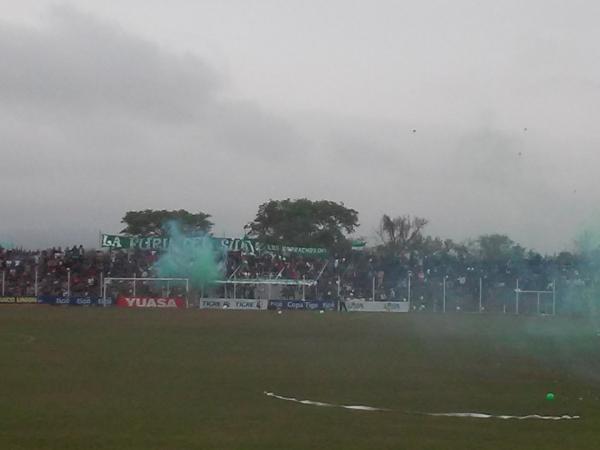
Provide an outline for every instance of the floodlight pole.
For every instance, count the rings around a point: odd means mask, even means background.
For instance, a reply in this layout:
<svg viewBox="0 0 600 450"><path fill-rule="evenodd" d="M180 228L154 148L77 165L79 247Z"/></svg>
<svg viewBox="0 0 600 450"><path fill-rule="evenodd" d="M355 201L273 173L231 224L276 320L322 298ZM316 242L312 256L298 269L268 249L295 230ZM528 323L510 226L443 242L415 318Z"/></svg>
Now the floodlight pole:
<svg viewBox="0 0 600 450"><path fill-rule="evenodd" d="M375 299L375 277L373 277L372 280L372 300L374 303Z"/></svg>
<svg viewBox="0 0 600 450"><path fill-rule="evenodd" d="M447 277L448 276L444 275L443 280L443 313L446 313L446 281Z"/></svg>
<svg viewBox="0 0 600 450"><path fill-rule="evenodd" d="M67 297L70 298L71 296L71 272L70 268L67 268Z"/></svg>
<svg viewBox="0 0 600 450"><path fill-rule="evenodd" d="M271 285L269 282L268 286L267 291L268 289L268 299L270 302L271 298ZM272 274L269 274L269 279L273 278L272 277Z"/></svg>
<svg viewBox="0 0 600 450"><path fill-rule="evenodd" d="M187 279L185 280L186 284L186 308L189 308L189 279ZM168 286L168 294L170 297L170 290ZM169 284L169 280L167 283Z"/></svg>
<svg viewBox="0 0 600 450"><path fill-rule="evenodd" d="M555 315L556 315L556 279L553 280L552 297L553 302L552 307L552 314Z"/></svg>
<svg viewBox="0 0 600 450"><path fill-rule="evenodd" d="M519 280L517 277L516 282L516 287L515 291L516 295L516 313L518 316L519 312L519 295L520 291L519 286Z"/></svg>
<svg viewBox="0 0 600 450"><path fill-rule="evenodd" d="M38 268L36 265L35 272L34 289L34 293L37 298L38 294Z"/></svg>
<svg viewBox="0 0 600 450"><path fill-rule="evenodd" d="M409 308L410 310L411 296L411 279L412 273L409 271L407 276L408 280L407 299L408 297Z"/></svg>
<svg viewBox="0 0 600 450"><path fill-rule="evenodd" d="M479 311L480 313L483 312L482 297L482 277L480 277L479 280Z"/></svg>
<svg viewBox="0 0 600 450"><path fill-rule="evenodd" d="M104 283L104 276L102 271L100 274L99 280L100 288L100 297L104 296L103 295Z"/></svg>
<svg viewBox="0 0 600 450"><path fill-rule="evenodd" d="M305 296L305 284L302 284L302 300L304 301L306 299ZM303 281L305 281L305 275L303 275Z"/></svg>

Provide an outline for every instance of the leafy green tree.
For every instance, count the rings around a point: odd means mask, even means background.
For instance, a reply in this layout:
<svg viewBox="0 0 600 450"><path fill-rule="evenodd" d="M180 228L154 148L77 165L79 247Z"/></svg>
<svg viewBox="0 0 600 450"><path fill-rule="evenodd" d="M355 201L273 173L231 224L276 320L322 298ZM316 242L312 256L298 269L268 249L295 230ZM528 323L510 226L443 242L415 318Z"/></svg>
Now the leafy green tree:
<svg viewBox="0 0 600 450"><path fill-rule="evenodd" d="M249 236L268 243L298 246L321 247L334 251L350 250L351 242L346 236L353 233L358 225L358 211L345 207L344 204L326 200L314 201L305 198L300 199L271 200L260 205L255 219L247 227Z"/></svg>
<svg viewBox="0 0 600 450"><path fill-rule="evenodd" d="M214 224L209 220L210 215L202 212L195 213L191 213L183 209L170 211L166 210L155 210L148 209L137 211L127 211L121 222L127 226L120 232L133 235L161 235L165 232L164 225L170 221L174 221L178 223L184 233L189 234L197 234L208 233Z"/></svg>
<svg viewBox="0 0 600 450"><path fill-rule="evenodd" d="M430 264L433 264L439 267L448 268L455 265L460 262L465 262L468 256L468 252L465 245L456 243L451 239L444 239L428 236L423 239L419 249L416 250L421 257L428 260Z"/></svg>
<svg viewBox="0 0 600 450"><path fill-rule="evenodd" d="M490 234L481 236L474 242L474 252L478 257L482 266L490 271L499 273L509 269L517 272L525 269L527 265L527 258L526 249L515 242L507 236L502 234Z"/></svg>
<svg viewBox="0 0 600 450"><path fill-rule="evenodd" d="M477 240L476 243L479 255L482 261L486 261L491 263L506 262L510 259L512 250L515 243L508 236L500 234L481 235Z"/></svg>
<svg viewBox="0 0 600 450"><path fill-rule="evenodd" d="M578 261L578 256L568 251L562 251L556 256L555 260L558 265L562 268L570 268L575 267Z"/></svg>

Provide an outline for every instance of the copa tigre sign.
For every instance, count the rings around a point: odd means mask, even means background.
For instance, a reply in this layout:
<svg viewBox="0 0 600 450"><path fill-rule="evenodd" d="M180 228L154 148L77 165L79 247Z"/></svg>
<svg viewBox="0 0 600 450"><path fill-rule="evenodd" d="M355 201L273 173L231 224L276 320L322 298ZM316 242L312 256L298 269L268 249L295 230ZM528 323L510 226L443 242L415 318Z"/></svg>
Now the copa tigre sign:
<svg viewBox="0 0 600 450"><path fill-rule="evenodd" d="M185 300L181 298L146 297L119 297L116 304L118 307L137 308L185 308L186 304Z"/></svg>

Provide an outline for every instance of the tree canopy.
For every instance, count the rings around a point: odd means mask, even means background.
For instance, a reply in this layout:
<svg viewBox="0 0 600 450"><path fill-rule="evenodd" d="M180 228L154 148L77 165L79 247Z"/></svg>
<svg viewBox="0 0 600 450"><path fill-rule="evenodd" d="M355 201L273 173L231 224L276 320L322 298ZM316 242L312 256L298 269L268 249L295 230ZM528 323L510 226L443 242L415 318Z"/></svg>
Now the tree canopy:
<svg viewBox="0 0 600 450"><path fill-rule="evenodd" d="M409 215L397 216L393 218L385 214L381 217L379 229L377 233L383 245L384 252L392 256L401 257L406 257L412 251L418 250L420 245L424 242L423 229L427 225L428 220L417 216L413 217Z"/></svg>
<svg viewBox="0 0 600 450"><path fill-rule="evenodd" d="M255 219L248 226L250 236L268 243L315 247L322 247L331 250L349 249L352 243L347 239L347 235L352 233L358 225L358 211L345 207L344 204L326 200L313 201L304 198L300 199L271 200L260 205Z"/></svg>
<svg viewBox="0 0 600 450"><path fill-rule="evenodd" d="M203 212L191 213L183 209L170 211L166 210L158 210L147 209L138 211L127 211L121 222L127 226L120 232L133 235L161 235L165 233L164 225L171 221L176 221L179 225L182 231L187 234L197 234L208 233L214 224L208 219L212 216Z"/></svg>

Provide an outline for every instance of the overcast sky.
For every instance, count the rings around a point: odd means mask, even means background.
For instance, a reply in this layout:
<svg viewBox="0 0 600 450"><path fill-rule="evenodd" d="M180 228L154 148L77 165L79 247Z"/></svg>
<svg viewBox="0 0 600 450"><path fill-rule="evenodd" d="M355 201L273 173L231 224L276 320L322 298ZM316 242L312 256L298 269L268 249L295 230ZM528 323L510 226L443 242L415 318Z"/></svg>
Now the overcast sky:
<svg viewBox="0 0 600 450"><path fill-rule="evenodd" d="M429 233L460 240L486 233L505 233L526 246L550 253L570 246L581 225L598 209L600 155L600 46L600 1L496 1L206 0L193 1L118 0L80 0L71 4L31 0L0 1L0 193L0 241L32 248L57 244L96 244L99 230L117 233L125 210L146 208L202 210L213 215L218 235L239 236L261 202L271 199L304 197L340 201L360 211L360 235L371 237L382 214L414 214L430 219Z"/></svg>

